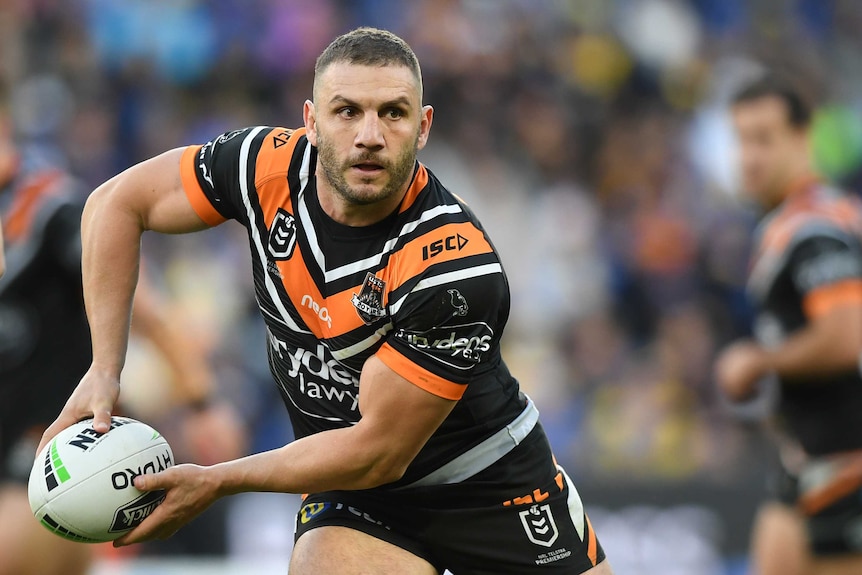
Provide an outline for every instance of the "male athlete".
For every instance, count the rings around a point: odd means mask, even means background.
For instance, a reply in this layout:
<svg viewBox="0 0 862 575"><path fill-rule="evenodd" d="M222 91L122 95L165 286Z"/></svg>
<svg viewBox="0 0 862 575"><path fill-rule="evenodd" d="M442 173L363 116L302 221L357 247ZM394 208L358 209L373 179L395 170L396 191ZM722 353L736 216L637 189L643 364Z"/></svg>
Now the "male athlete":
<svg viewBox="0 0 862 575"><path fill-rule="evenodd" d="M862 573L862 380L859 361L862 350L862 208L859 201L818 180L814 174L809 147L810 107L793 85L776 76L767 76L744 88L735 99L731 110L740 145L743 182L747 192L769 212L759 227L748 288L759 309L754 331L758 341L740 341L727 348L717 360L716 375L719 386L732 400L744 400L756 392L758 381L774 373L780 383L779 421L783 478L775 500L760 509L753 535L753 559L759 575L833 575Z"/></svg>
<svg viewBox="0 0 862 575"><path fill-rule="evenodd" d="M103 430L119 393L142 231L190 232L235 219L248 229L257 299L267 324L270 368L281 391L298 439L282 448L210 467L183 465L135 482L142 490L168 489L164 504L118 544L168 537L219 497L246 491L308 493L299 514L290 575L435 574L447 569L458 575L553 573L611 574L574 486L552 455L534 405L523 395L500 357L500 339L509 311L509 293L499 258L473 214L415 158L427 140L434 111L422 103L421 72L414 53L403 40L385 31L363 28L337 38L317 59L312 101L304 103L304 129L256 127L226 133L204 145L171 151L133 167L100 187L89 200L83 219L85 293L94 349L94 362L44 440L79 418L93 413Z"/></svg>

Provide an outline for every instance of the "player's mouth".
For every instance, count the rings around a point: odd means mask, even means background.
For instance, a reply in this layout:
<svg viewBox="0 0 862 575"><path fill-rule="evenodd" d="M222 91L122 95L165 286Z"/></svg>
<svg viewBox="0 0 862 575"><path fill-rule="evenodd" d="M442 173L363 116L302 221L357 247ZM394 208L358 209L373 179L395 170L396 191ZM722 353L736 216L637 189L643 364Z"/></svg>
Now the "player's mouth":
<svg viewBox="0 0 862 575"><path fill-rule="evenodd" d="M352 169L356 170L364 175L368 176L372 175L376 175L384 171L384 167L379 164L371 162L364 162L352 165Z"/></svg>

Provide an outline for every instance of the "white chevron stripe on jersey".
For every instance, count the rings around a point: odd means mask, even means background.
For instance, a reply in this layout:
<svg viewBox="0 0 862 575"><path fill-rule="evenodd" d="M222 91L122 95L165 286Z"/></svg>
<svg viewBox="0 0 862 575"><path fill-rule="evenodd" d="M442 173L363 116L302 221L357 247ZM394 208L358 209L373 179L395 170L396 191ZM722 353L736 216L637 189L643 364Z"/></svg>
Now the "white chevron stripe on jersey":
<svg viewBox="0 0 862 575"><path fill-rule="evenodd" d="M249 153L252 141L264 128L258 127L251 130L242 143L240 151L239 164L239 186L249 222L249 228L259 260L259 264L263 271L262 275L267 292L272 302L281 315L281 321L292 331L304 334L311 334L311 332L303 329L291 318L278 293L269 273L267 273L267 258L256 221L256 216L250 201L247 177L248 177L248 165Z"/></svg>
<svg viewBox="0 0 862 575"><path fill-rule="evenodd" d="M412 290L403 296L395 303L390 306L389 312L392 317L398 312L408 296L413 293L436 286L471 278L498 273L503 273L502 266L498 263L492 263L449 272L426 278L418 282Z"/></svg>
<svg viewBox="0 0 862 575"><path fill-rule="evenodd" d="M377 330L370 336L361 341L342 349L331 351L333 358L339 361L343 361L360 353L371 347L386 335L394 327L391 321Z"/></svg>
<svg viewBox="0 0 862 575"><path fill-rule="evenodd" d="M422 213L418 219L407 223L403 226L397 237L393 238L386 242L381 252L375 255L325 272L325 278L327 282L336 280L350 275L355 273L359 273L377 265L382 261L383 257L390 253L398 242L400 238L416 229L421 224L428 221L445 214L451 214L463 212L461 206L456 204L438 206Z"/></svg>

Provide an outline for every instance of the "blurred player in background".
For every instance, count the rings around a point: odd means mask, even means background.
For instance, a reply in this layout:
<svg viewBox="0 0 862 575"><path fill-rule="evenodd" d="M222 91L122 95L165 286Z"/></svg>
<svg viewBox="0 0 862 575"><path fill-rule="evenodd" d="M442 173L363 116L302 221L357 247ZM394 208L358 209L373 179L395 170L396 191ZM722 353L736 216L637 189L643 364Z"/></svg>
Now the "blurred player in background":
<svg viewBox="0 0 862 575"><path fill-rule="evenodd" d="M760 510L753 533L752 554L759 575L833 575L862 573L862 378L859 371L862 348L862 207L858 200L819 180L814 171L809 139L812 108L800 92L785 79L770 74L745 87L733 100L732 115L740 146L744 190L768 212L758 229L749 279L749 292L757 307L755 330L757 341L738 341L723 351L716 363L717 384L731 400L744 401L756 393L761 379L774 375L780 383L778 426L783 474L774 499Z"/></svg>
<svg viewBox="0 0 862 575"><path fill-rule="evenodd" d="M11 117L0 93L0 219L5 237L6 272L0 280L0 575L72 575L88 573L94 547L63 540L37 524L30 511L26 486L35 450L41 436L89 366L92 356L81 284L80 221L84 198L80 184L59 168L30 157L14 145ZM211 402L213 377L203 358L192 353L179 331L168 323L155 292L144 285L135 301L135 330L154 343L173 371L177 403L193 405L193 427L208 429L226 459L242 454L236 446L243 434L224 406Z"/></svg>
<svg viewBox="0 0 862 575"><path fill-rule="evenodd" d="M415 159L430 131L433 110L422 104L422 79L416 55L400 38L381 30L359 29L336 39L317 60L312 100L304 104L305 129L259 127L230 131L203 145L174 150L137 165L101 186L89 199L84 217L84 283L94 347L93 364L44 440L84 415L95 414L98 426L106 426L118 394L128 335L128 312L136 285L141 232L192 232L235 219L248 228L257 299L267 324L270 365L299 439L279 449L211 467L177 466L165 473L135 478L138 488L169 490L165 501L118 545L167 537L221 496L246 491L309 493L297 518L297 539L290 565L291 575L434 574L448 568L459 574L611 574L573 483L554 460L534 405L522 393L500 356L500 338L509 314L509 289L497 254L471 211Z"/></svg>

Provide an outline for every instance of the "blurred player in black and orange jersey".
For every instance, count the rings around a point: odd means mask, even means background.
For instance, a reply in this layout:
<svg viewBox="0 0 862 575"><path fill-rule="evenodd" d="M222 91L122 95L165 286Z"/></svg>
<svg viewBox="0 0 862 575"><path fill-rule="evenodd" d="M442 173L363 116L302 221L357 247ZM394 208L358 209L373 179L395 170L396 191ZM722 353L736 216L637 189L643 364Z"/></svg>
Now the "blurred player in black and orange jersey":
<svg viewBox="0 0 862 575"><path fill-rule="evenodd" d="M809 146L810 106L797 88L780 76L768 75L745 87L734 100L732 114L739 141L743 182L747 193L768 211L757 232L748 288L758 312L755 324L756 342L745 340L732 344L716 361L716 375L719 386L732 400L744 400L756 393L759 381L772 374L780 383L777 424L783 469L774 501L762 507L753 532L753 558L759 575L862 574L862 377L859 372L862 349L862 202L819 180L814 171Z"/></svg>
<svg viewBox="0 0 862 575"><path fill-rule="evenodd" d="M161 474L137 477L140 489L168 489L166 501L119 545L170 535L217 498L242 491L309 493L297 517L297 537L290 567L291 575L373 573L381 575L432 574L447 568L456 574L611 573L574 485L553 458L534 405L522 393L500 356L500 340L509 312L509 289L499 258L473 213L415 158L430 134L433 109L422 105L421 72L414 53L404 41L388 32L363 28L336 38L317 60L312 100L304 103L304 129L256 127L228 132L203 145L174 150L135 166L103 185L91 196L84 214L84 290L94 347L94 363L45 438L80 417L92 414L104 425L118 395L142 231L192 232L233 219L248 229L256 296L267 325L270 366L299 439L281 448L212 467L181 465Z"/></svg>
<svg viewBox="0 0 862 575"><path fill-rule="evenodd" d="M11 116L5 109L0 110L0 218L5 236L6 271L0 281L0 575L24 575L81 574L89 572L93 547L61 539L38 524L30 509L27 494L27 481L35 450L41 436L89 366L92 356L81 284L81 261L80 221L84 200L80 184L61 169L31 158L14 144ZM142 289L135 301L135 330L153 342L174 372L178 403L194 402L198 408L189 424L210 429L226 459L243 453L230 447L241 435L237 420L220 404L203 405L211 392L212 378L202 356L192 353L181 333L169 324L153 290Z"/></svg>

